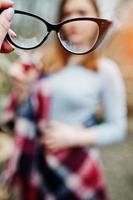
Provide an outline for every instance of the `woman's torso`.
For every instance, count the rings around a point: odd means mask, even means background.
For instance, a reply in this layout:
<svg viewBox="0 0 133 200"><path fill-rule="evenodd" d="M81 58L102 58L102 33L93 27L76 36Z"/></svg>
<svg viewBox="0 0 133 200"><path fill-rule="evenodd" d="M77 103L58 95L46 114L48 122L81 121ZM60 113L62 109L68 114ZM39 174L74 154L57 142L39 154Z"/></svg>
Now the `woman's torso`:
<svg viewBox="0 0 133 200"><path fill-rule="evenodd" d="M50 82L52 89L51 107L50 112L49 119L58 121L74 125L81 125L90 126L94 123L95 119L96 110L98 105L100 101L100 96L102 85L101 78L98 71L95 71L89 70L79 65L76 65L73 64L66 66L63 70L53 75L52 75L48 78Z"/></svg>

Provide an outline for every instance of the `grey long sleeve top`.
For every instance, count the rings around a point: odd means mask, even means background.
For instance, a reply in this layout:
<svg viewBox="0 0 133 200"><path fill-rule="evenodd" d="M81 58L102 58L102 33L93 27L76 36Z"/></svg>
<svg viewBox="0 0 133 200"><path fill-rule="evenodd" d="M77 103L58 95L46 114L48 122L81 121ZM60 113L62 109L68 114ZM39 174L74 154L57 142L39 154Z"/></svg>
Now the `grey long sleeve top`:
<svg viewBox="0 0 133 200"><path fill-rule="evenodd" d="M95 134L96 140L97 145L105 145L119 142L120 141L125 138L127 130L126 105L125 89L122 77L116 63L111 60L104 58L99 61L99 70L96 72L86 69L80 65L68 64L64 69L49 77L52 87L52 104L50 112L50 120L54 120L76 126L83 125L91 129L93 134ZM96 124L94 121L98 105L102 103L104 112L104 122L100 124Z"/></svg>

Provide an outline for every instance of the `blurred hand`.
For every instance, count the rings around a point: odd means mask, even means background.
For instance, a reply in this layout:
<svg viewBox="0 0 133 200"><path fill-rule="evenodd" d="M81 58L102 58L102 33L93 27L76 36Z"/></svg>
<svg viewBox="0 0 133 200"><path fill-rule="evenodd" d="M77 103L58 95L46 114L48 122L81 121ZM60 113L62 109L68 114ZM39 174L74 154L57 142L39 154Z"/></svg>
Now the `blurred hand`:
<svg viewBox="0 0 133 200"><path fill-rule="evenodd" d="M9 30L11 23L14 13L14 11L12 7L14 3L12 0L0 0L0 9L5 9L0 15L0 52L3 53L8 53L14 50L14 48L9 44L8 43L5 38L6 35ZM11 36L15 36L13 32L9 32L11 33Z"/></svg>
<svg viewBox="0 0 133 200"><path fill-rule="evenodd" d="M22 104L23 103L28 99L30 92L31 85L27 83L16 81L12 82L14 83L14 88L16 92L17 96L17 104Z"/></svg>
<svg viewBox="0 0 133 200"><path fill-rule="evenodd" d="M42 138L41 143L49 150L53 152L59 151L59 150L63 149L80 145L80 141L82 136L81 132L79 131L80 129L73 127L59 122L53 121L55 122L50 122L45 129L44 137Z"/></svg>

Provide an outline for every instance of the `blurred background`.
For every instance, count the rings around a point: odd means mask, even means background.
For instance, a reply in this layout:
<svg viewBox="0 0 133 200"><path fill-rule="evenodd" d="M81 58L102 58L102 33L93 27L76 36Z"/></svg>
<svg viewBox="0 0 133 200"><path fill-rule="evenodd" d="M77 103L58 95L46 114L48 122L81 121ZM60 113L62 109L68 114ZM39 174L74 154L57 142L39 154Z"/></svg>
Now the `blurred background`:
<svg viewBox="0 0 133 200"><path fill-rule="evenodd" d="M97 0L101 8L101 17L113 20L114 24L105 42L101 45L103 54L116 61L122 73L125 82L127 95L128 117L128 136L125 141L120 144L116 144L108 147L103 147L101 152L101 156L102 156L105 174L108 186L108 190L112 199L113 200L133 200L133 18L132 14L133 8L133 0ZM9 95L12 83L8 75L9 69L13 63L23 55L29 54L31 52L25 52L15 49L15 51L9 55L1 54L0 57L0 113L3 110ZM15 5L16 9L20 9L25 11L29 11L42 17L49 21L54 23L57 10L60 0L22 0L16 0ZM2 162L0 165L2 171Z"/></svg>

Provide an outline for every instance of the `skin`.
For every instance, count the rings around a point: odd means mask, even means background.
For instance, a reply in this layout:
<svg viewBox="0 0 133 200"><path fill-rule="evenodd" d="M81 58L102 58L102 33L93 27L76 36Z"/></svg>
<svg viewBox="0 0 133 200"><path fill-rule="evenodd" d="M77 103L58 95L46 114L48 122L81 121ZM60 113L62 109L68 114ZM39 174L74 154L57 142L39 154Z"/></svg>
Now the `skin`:
<svg viewBox="0 0 133 200"><path fill-rule="evenodd" d="M13 86L17 94L17 104L21 104L27 100L29 93L31 85L30 85L27 83L20 81L16 79L13 79Z"/></svg>
<svg viewBox="0 0 133 200"><path fill-rule="evenodd" d="M80 21L76 22L70 23L64 26L64 31L67 39L78 46L83 48L87 48L88 49L91 44L91 42L93 39L94 35L97 35L97 25L93 22L78 22ZM63 12L63 20L80 17L97 17L97 14L92 4L87 0L82 0L84 1L78 0L71 0L73 1L68 0L64 7Z"/></svg>
<svg viewBox="0 0 133 200"><path fill-rule="evenodd" d="M71 147L79 146L92 145L96 143L96 139L94 138L93 131L92 129L85 128L81 126L82 127L76 127L72 126L56 121L50 121L46 126L44 130L43 129L44 136L41 140L41 142L50 152L55 153L59 151L60 150L65 149ZM96 13L91 3L87 0L68 0L64 8L64 15L63 20L66 19L74 17L80 17L91 16L96 17ZM73 62L78 63L82 58L82 56L78 56L72 55L70 58ZM80 37L78 31L76 32L75 30L75 35L72 36L74 40L83 40L82 35L80 32ZM71 36L71 30L69 30L73 27L68 27L68 36L70 31L70 38ZM80 27L81 25L82 24L77 25ZM83 36L85 37L86 32ZM86 27L81 27L84 28Z"/></svg>
<svg viewBox="0 0 133 200"><path fill-rule="evenodd" d="M8 31L10 32L8 33L12 36L10 37L15 37L15 33L12 32L14 31L9 30L9 29L11 24L11 20L8 20L6 16L7 11L9 11L9 8L13 7L14 2L10 0L0 0L0 8L5 9L0 15L0 53L8 53L14 50L14 48L9 44L8 43L5 38L6 35Z"/></svg>
<svg viewBox="0 0 133 200"><path fill-rule="evenodd" d="M17 94L17 103L20 104L21 104L26 101L29 95L29 92L31 88L33 83L37 78L39 74L39 70L38 72L36 68L31 68L29 73L25 72L23 72L23 68L21 63L16 63L16 65L15 63L13 67L12 65L12 68L10 72L10 75L12 79L13 84L13 88L14 88Z"/></svg>

